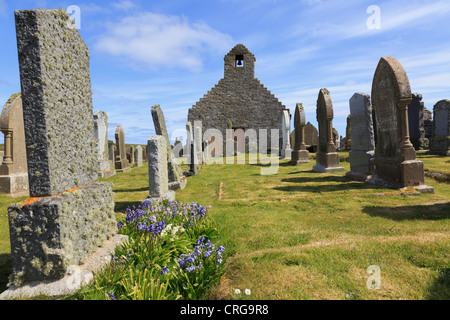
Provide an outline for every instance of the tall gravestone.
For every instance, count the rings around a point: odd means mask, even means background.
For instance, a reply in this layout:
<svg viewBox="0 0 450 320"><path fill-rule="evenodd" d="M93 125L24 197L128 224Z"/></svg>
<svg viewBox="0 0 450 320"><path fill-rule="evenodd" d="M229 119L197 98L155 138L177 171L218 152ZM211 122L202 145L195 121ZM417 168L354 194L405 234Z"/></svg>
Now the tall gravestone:
<svg viewBox="0 0 450 320"><path fill-rule="evenodd" d="M411 142L416 150L428 149L429 140L425 138L424 119L424 102L422 102L422 94L413 93L411 102L408 106L408 122L410 137Z"/></svg>
<svg viewBox="0 0 450 320"><path fill-rule="evenodd" d="M166 126L164 115L160 106L159 105L155 105L151 107L151 112L155 129L156 134L162 136L166 139L167 143L166 145L167 149L167 154L168 176L169 186L171 190L184 189L187 181L183 175L180 167L175 156L172 152L169 138Z"/></svg>
<svg viewBox="0 0 450 320"><path fill-rule="evenodd" d="M15 11L15 15L26 146L30 198L8 208L14 285L26 282L57 279L62 278L71 267L79 265L116 233L117 225L115 217L112 184L98 181L98 167L94 132L88 48L75 28L70 28L68 23L69 17L64 10L53 10L40 9Z"/></svg>
<svg viewBox="0 0 450 320"><path fill-rule="evenodd" d="M135 148L134 152L135 166L137 167L141 167L143 164L143 148L139 145Z"/></svg>
<svg viewBox="0 0 450 320"><path fill-rule="evenodd" d="M23 115L22 100L20 92L11 96L5 104L2 110L0 120L0 129L4 136L4 156L0 168L0 193L4 193L13 196L24 196L29 194L28 179L25 137Z"/></svg>
<svg viewBox="0 0 450 320"><path fill-rule="evenodd" d="M105 178L110 177L116 174L115 170L112 167L112 161L109 160L109 146L107 136L108 132L108 125L107 116L106 112L102 111L94 111L94 123L95 135L97 139L96 147L97 151L97 157L98 161L99 169L98 173L100 177Z"/></svg>
<svg viewBox="0 0 450 320"><path fill-rule="evenodd" d="M310 163L309 157L309 153L306 149L305 140L305 124L306 126L305 114L303 106L301 103L297 103L296 106L294 116L294 128L295 137L294 142L295 140L294 150L291 157L291 164L296 165L302 163Z"/></svg>
<svg viewBox="0 0 450 320"><path fill-rule="evenodd" d="M349 152L350 166L350 171L346 173L346 176L352 179L362 181L366 181L371 175L370 161L374 156L375 142L374 137L372 113L372 108L370 102L370 95L363 93L355 93L351 98L349 102L352 122L351 137L351 151Z"/></svg>
<svg viewBox="0 0 450 320"><path fill-rule="evenodd" d="M410 85L406 72L400 63L393 57L382 57L379 62L374 75L371 94L372 106L376 112L377 134L377 140L375 152L375 157L373 161L373 173L371 181L375 183L397 188L413 187L423 192L434 192L433 188L424 185L424 171L422 162L416 160L416 153L412 144L409 139L408 118L408 113L407 108L412 99Z"/></svg>
<svg viewBox="0 0 450 320"><path fill-rule="evenodd" d="M168 169L168 164L167 166L168 159L167 154L168 150L167 145L167 140L162 135L154 135L148 141L148 165L149 187L149 199L156 201L163 199L175 200L175 191L169 190Z"/></svg>
<svg viewBox="0 0 450 320"><path fill-rule="evenodd" d="M109 140L108 141L108 151L109 153L108 158L111 163L111 168L113 168L113 166L115 159L115 145L113 141Z"/></svg>
<svg viewBox="0 0 450 320"><path fill-rule="evenodd" d="M430 152L441 155L450 155L450 100L441 100L435 104L433 108L432 136L430 144Z"/></svg>
<svg viewBox="0 0 450 320"><path fill-rule="evenodd" d="M290 115L288 110L283 110L282 119L282 123L281 127L282 131L282 140L281 155L281 159L291 159L291 155L292 151L290 143Z"/></svg>
<svg viewBox="0 0 450 320"><path fill-rule="evenodd" d="M333 140L332 128L333 112L333 108L331 98L328 89L321 89L318 96L316 113L317 115L317 120L319 127L319 143L318 150L316 154L316 164L313 168L314 171L321 172L341 171L345 169L339 166L339 155L336 151L335 143Z"/></svg>
<svg viewBox="0 0 450 320"><path fill-rule="evenodd" d="M125 135L122 127L119 125L116 129L115 133L116 147L115 169L118 172L127 172L131 170L129 166L129 161L126 156L125 137Z"/></svg>

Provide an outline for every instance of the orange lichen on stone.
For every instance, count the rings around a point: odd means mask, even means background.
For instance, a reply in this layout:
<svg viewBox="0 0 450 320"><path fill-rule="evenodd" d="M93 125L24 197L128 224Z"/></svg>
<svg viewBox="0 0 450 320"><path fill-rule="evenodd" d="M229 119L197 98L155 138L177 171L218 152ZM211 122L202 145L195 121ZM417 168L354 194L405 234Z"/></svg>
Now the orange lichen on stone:
<svg viewBox="0 0 450 320"><path fill-rule="evenodd" d="M83 186L79 186L74 188L73 188L59 193L48 196L38 197L31 197L26 199L19 203L23 206L30 205L39 200L45 198L56 196L66 192L73 192Z"/></svg>

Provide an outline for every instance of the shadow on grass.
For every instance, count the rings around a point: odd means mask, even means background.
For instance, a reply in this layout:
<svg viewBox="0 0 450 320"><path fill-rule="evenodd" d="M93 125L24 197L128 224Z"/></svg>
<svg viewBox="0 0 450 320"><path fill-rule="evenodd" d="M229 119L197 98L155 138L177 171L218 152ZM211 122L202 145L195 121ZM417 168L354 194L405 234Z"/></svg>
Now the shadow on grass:
<svg viewBox="0 0 450 320"><path fill-rule="evenodd" d="M296 185L283 186L275 187L273 189L286 192L293 192L297 191L302 192L313 192L318 193L340 191L356 189L369 189L376 190L380 188L376 186L368 183L354 181L349 179L344 176L317 176L313 177L298 177L281 179L282 182L288 182ZM318 185L307 185L311 183L314 183ZM328 183L339 183L337 184L326 184Z"/></svg>
<svg viewBox="0 0 450 320"><path fill-rule="evenodd" d="M440 274L437 280L433 283L429 289L429 293L427 297L427 299L432 300L450 300L450 268L446 268L442 270L440 270Z"/></svg>
<svg viewBox="0 0 450 320"><path fill-rule="evenodd" d="M429 205L401 206L402 207L381 207L369 206L363 207L363 212L373 217L380 217L389 219L397 221L410 220L437 220L450 219L450 202L446 202L448 203L444 203Z"/></svg>
<svg viewBox="0 0 450 320"><path fill-rule="evenodd" d="M3 253L4 254L0 254L0 293L1 293L7 289L7 285L9 281L9 277L12 272L11 258L11 254L7 254Z"/></svg>
<svg viewBox="0 0 450 320"><path fill-rule="evenodd" d="M147 185L146 187L138 188L132 189L134 188L114 188L114 190L113 191L117 193L124 192L139 192L148 191L149 189L149 187Z"/></svg>
<svg viewBox="0 0 450 320"><path fill-rule="evenodd" d="M120 212L124 213L128 207L132 208L134 204L136 207L142 202L140 201L116 201L115 203L115 207L114 211L117 213Z"/></svg>

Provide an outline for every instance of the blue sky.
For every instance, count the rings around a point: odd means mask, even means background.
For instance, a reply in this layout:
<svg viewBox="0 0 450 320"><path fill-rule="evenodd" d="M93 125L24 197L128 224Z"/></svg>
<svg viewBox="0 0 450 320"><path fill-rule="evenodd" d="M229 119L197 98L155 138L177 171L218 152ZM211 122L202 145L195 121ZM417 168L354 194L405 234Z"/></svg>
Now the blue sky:
<svg viewBox="0 0 450 320"><path fill-rule="evenodd" d="M123 125L127 143L145 144L154 131L150 110L153 104L161 104L172 143L176 136L184 135L188 109L194 104L223 77L223 57L238 43L244 44L256 57L256 77L293 113L296 102L304 103L306 120L317 126L315 110L318 93L321 88L328 88L334 107L333 125L344 137L350 97L356 92L370 93L373 75L381 56L395 56L407 72L413 92L421 93L426 107L431 111L437 101L450 98L450 1L413 1L255 0L234 0L94 1L17 1L0 0L0 104L4 104L12 93L20 91L20 84L13 11L17 9L52 8L68 8L71 4L80 7L80 33L90 50L91 58L90 62L94 109L107 112L109 119L109 139L114 141L114 131L117 125ZM369 7L374 5L379 8L380 29L369 28L366 21L373 22L374 12Z"/></svg>

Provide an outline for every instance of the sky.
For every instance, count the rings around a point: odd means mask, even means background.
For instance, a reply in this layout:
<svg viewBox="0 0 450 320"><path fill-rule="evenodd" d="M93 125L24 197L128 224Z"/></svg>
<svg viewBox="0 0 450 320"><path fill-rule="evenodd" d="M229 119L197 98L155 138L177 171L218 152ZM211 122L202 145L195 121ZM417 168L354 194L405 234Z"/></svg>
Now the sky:
<svg viewBox="0 0 450 320"><path fill-rule="evenodd" d="M4 104L11 94L20 91L20 82L14 19L14 9L63 8L76 21L79 32L90 50L90 68L94 111L101 110L107 112L109 121L108 138L114 141L115 128L120 125L124 128L127 144L144 144L155 133L150 110L152 105L159 104L163 110L170 139L174 142L176 137L184 137L188 110L224 76L224 57L238 42L243 44L255 55L255 76L294 114L295 103L303 103L307 120L317 127L316 114L316 102L320 88L327 88L330 92L334 110L333 127L337 129L340 135L345 136L346 119L349 113L349 100L355 92L371 93L372 79L379 60L384 56L393 56L402 64L410 81L412 92L422 94L425 105L431 112L436 101L450 98L450 1L402 0L390 1L280 0L194 0L134 1L124 0L102 1L0 0L0 104Z"/></svg>

